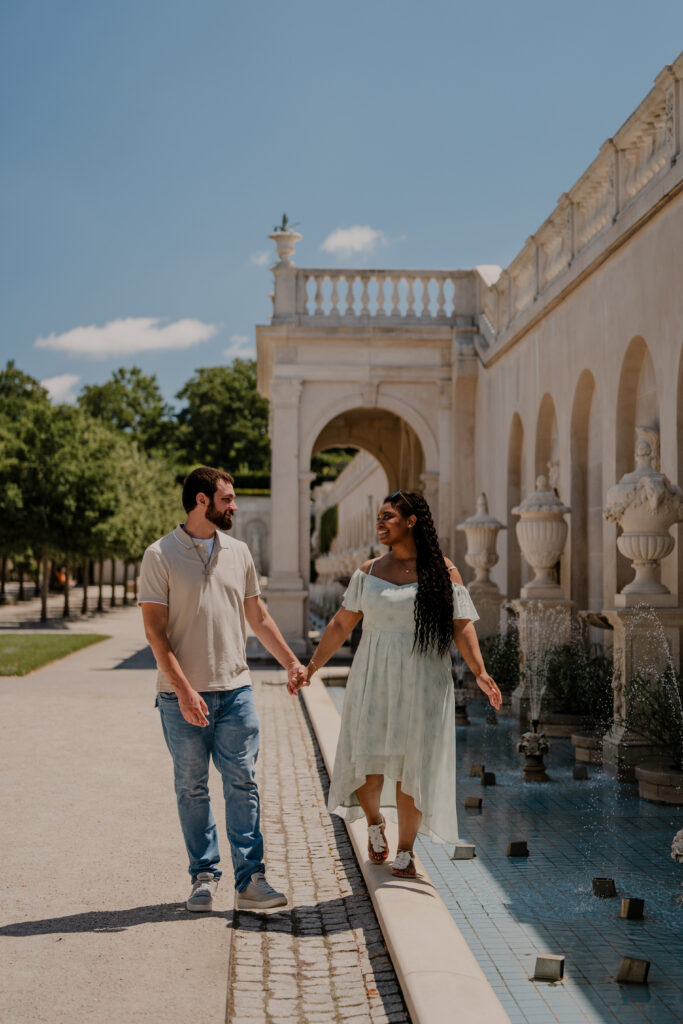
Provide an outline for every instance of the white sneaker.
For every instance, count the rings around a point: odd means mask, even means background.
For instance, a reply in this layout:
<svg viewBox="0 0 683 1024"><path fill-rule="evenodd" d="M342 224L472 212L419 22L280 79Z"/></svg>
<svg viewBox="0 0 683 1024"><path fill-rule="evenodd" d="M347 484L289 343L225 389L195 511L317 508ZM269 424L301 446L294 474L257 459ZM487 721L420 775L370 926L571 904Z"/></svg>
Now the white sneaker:
<svg viewBox="0 0 683 1024"><path fill-rule="evenodd" d="M266 881L265 874L259 872L252 875L248 885L245 890L237 894L237 909L264 909L287 905L288 901L286 896L282 893L278 892Z"/></svg>
<svg viewBox="0 0 683 1024"><path fill-rule="evenodd" d="M216 891L219 879L213 872L200 872L192 884L192 888L190 896L186 903L186 907L188 911L197 912L207 912L212 910L212 905L213 897Z"/></svg>

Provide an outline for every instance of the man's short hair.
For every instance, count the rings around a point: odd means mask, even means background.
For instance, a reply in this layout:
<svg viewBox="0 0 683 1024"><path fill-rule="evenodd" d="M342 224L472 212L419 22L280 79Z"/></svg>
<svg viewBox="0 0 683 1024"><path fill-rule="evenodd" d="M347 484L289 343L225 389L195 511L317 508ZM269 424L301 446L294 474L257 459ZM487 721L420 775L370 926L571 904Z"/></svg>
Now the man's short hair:
<svg viewBox="0 0 683 1024"><path fill-rule="evenodd" d="M196 507L198 493L204 493L211 501L216 491L218 482L222 480L229 484L234 484L233 478L229 473L215 468L202 466L195 469L189 473L184 482L182 493L182 501L184 509L188 513Z"/></svg>

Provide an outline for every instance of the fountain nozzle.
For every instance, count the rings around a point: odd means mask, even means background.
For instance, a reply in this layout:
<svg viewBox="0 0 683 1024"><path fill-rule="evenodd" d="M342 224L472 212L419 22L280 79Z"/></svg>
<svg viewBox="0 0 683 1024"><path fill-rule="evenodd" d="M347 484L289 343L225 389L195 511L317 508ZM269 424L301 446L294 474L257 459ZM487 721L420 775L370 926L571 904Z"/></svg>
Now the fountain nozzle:
<svg viewBox="0 0 683 1024"><path fill-rule="evenodd" d="M532 731L537 734L540 720L538 719L532 719L531 723L532 725Z"/></svg>

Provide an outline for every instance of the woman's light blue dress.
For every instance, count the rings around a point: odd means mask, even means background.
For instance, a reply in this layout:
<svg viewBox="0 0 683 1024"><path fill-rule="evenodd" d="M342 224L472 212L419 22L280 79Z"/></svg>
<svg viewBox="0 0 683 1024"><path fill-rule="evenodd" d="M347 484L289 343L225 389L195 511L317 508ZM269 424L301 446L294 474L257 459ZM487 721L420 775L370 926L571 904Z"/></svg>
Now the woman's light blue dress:
<svg viewBox="0 0 683 1024"><path fill-rule="evenodd" d="M349 821L364 816L354 791L364 783L367 774L384 774L385 781L381 799L382 810L396 821L395 781L399 780L422 814L420 832L441 843L458 841L455 781L455 711L450 655L422 654L413 650L416 583L397 585L358 570L354 572L342 602L348 611L363 612L362 638L354 657L346 686L341 727L328 798L328 809ZM465 585L453 583L454 618L479 619L478 615Z"/></svg>

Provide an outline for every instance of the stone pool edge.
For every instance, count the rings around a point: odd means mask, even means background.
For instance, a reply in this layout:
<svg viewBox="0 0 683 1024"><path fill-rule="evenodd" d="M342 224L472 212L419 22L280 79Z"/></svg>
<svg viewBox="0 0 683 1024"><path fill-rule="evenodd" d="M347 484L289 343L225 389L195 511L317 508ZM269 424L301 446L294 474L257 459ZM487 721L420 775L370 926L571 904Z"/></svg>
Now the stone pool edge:
<svg viewBox="0 0 683 1024"><path fill-rule="evenodd" d="M431 880L422 862L416 858L420 878L416 880L393 878L388 865L375 865L367 860L367 833L364 821L360 820L347 825L354 852L372 900L413 1024L440 1024L451 1017L455 1007L464 1020L486 1019L488 1024L509 1024L510 1019ZM320 677L315 675L310 685L301 691L327 770L331 774L340 726L340 716ZM386 832L392 851L396 849L397 826L388 820Z"/></svg>

